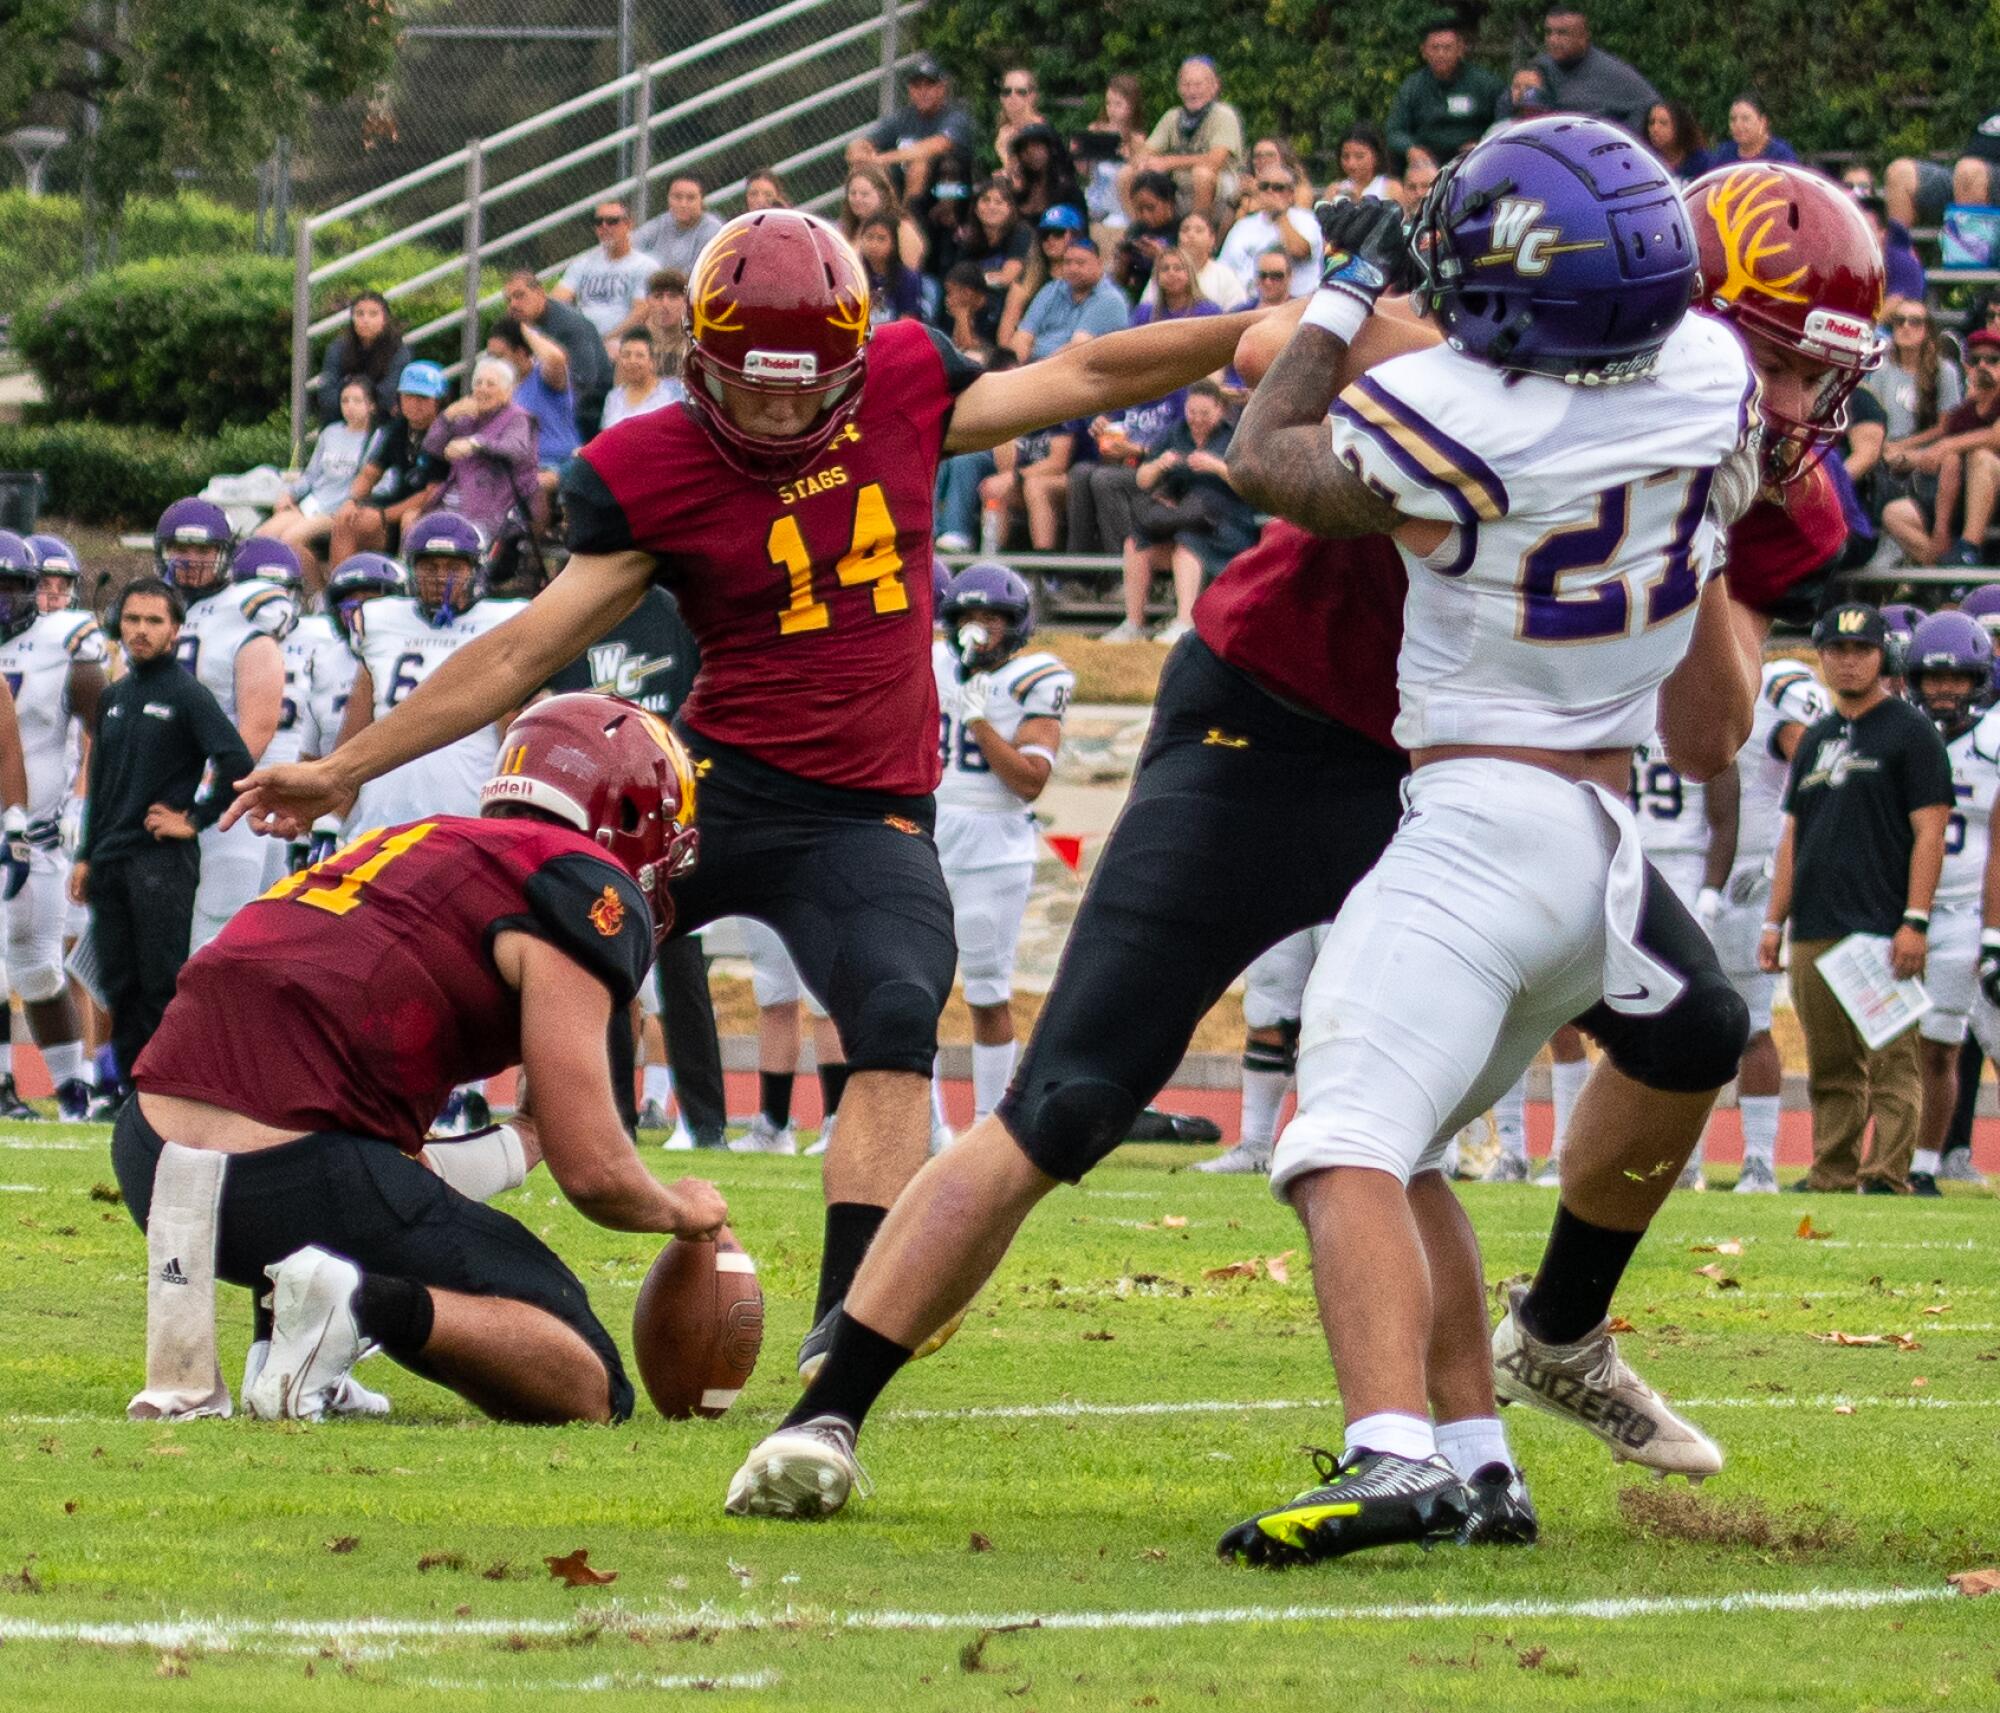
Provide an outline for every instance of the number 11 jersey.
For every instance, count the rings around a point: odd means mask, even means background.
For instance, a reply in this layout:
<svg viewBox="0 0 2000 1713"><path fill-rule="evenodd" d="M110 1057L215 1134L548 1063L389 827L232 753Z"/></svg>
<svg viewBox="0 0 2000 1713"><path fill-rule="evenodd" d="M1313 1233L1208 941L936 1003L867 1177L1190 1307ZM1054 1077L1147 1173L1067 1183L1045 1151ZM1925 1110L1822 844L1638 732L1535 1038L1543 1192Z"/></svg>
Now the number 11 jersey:
<svg viewBox="0 0 2000 1713"><path fill-rule="evenodd" d="M933 495L954 398L981 373L921 322L897 322L871 337L860 405L832 444L800 474L786 481L753 480L725 462L703 426L679 403L626 421L592 441L564 471L570 547L577 553L650 552L700 646L701 668L680 718L693 732L806 781L902 797L929 794L938 785L938 707L930 666Z"/></svg>

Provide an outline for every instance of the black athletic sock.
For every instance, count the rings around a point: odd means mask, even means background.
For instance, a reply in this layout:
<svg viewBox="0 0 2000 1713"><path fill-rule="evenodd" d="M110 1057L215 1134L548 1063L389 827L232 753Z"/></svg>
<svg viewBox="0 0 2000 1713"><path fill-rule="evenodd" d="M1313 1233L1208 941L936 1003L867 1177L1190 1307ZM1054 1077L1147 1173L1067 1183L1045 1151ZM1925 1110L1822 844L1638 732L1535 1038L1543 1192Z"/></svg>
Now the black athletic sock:
<svg viewBox="0 0 2000 1713"><path fill-rule="evenodd" d="M866 1204L838 1203L827 1206L819 1288L814 1315L814 1325L833 1307L843 1300L876 1232L886 1216L887 1209Z"/></svg>
<svg viewBox="0 0 2000 1713"><path fill-rule="evenodd" d="M782 1130L790 1124L794 1074L789 1072L779 1073L759 1071L760 1112L774 1128Z"/></svg>
<svg viewBox="0 0 2000 1713"><path fill-rule="evenodd" d="M253 1294L253 1327L252 1342L267 1342L272 1338L274 1323L273 1311Z"/></svg>
<svg viewBox="0 0 2000 1713"><path fill-rule="evenodd" d="M912 1357L912 1353L843 1312L835 1320L828 1354L814 1381L780 1426L791 1427L811 1417L830 1414L847 1421L858 1432L869 1410L892 1379Z"/></svg>
<svg viewBox="0 0 2000 1713"><path fill-rule="evenodd" d="M837 1112L849 1074L848 1067L844 1062L830 1062L819 1065L817 1072L822 1092L823 1106L823 1124Z"/></svg>
<svg viewBox="0 0 2000 1713"><path fill-rule="evenodd" d="M393 1358L401 1359L418 1356L432 1333L435 1309L428 1288L416 1281L372 1273L364 1275L352 1303L358 1330Z"/></svg>
<svg viewBox="0 0 2000 1713"><path fill-rule="evenodd" d="M1568 1344L1583 1338L1608 1316L1612 1297L1644 1233L1613 1230L1592 1225L1560 1204L1542 1264L1519 1309L1522 1325L1535 1337L1547 1343Z"/></svg>

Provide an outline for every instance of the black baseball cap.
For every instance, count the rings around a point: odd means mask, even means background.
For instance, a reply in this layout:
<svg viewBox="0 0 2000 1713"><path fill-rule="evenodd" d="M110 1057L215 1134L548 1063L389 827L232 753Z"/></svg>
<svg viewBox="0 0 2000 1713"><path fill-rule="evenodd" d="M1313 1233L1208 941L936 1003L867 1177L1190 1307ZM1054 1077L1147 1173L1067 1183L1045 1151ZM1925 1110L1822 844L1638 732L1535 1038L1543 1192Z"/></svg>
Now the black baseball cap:
<svg viewBox="0 0 2000 1713"><path fill-rule="evenodd" d="M947 75L935 57L927 53L918 56L905 72L906 83L922 82L940 83L947 81Z"/></svg>
<svg viewBox="0 0 2000 1713"><path fill-rule="evenodd" d="M1811 641L1817 649L1837 643L1859 643L1887 651L1890 639L1887 621L1877 607L1861 602L1848 602L1829 609L1816 620Z"/></svg>

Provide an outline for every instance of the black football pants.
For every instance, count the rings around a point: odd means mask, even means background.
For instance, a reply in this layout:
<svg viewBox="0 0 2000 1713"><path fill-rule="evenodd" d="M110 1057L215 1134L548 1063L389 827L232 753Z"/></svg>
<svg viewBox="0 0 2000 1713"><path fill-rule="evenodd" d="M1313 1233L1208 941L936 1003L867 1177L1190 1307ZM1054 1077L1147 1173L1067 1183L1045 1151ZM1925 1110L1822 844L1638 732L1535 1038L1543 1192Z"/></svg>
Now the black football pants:
<svg viewBox="0 0 2000 1713"><path fill-rule="evenodd" d="M111 1022L112 1041L121 1078L129 1084L138 1056L157 1029L175 991L178 973L188 957L194 900L199 877L199 843L191 840L161 840L128 854L89 864L88 891L94 948Z"/></svg>

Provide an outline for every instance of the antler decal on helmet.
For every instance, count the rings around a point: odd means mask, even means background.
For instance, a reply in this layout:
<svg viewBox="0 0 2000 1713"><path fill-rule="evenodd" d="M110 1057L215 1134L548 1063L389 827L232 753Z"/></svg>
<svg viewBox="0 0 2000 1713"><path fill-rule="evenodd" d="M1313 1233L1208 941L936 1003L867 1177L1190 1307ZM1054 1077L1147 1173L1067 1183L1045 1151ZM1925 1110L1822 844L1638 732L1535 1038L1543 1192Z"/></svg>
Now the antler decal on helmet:
<svg viewBox="0 0 2000 1713"><path fill-rule="evenodd" d="M1754 168L1732 173L1707 193L1707 207L1723 247L1727 275L1712 294L1732 303L1750 288L1783 302L1805 304L1808 296L1791 289L1809 273L1804 264L1777 279L1759 273L1761 264L1789 253L1789 240L1770 238L1778 218L1788 204L1787 188L1783 180Z"/></svg>
<svg viewBox="0 0 2000 1713"><path fill-rule="evenodd" d="M737 245L727 240L710 245L701 258L695 283L689 297L693 320L692 337L699 338L709 333L742 331L741 308L729 294L721 277L723 264L738 256Z"/></svg>

